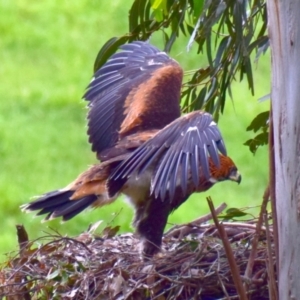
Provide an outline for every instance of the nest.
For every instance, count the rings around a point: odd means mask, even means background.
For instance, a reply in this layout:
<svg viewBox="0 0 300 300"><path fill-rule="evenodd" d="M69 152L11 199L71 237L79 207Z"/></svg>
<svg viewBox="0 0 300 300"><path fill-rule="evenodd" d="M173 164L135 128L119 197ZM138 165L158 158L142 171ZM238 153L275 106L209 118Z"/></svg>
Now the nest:
<svg viewBox="0 0 300 300"><path fill-rule="evenodd" d="M116 228L106 228L99 237L90 231L82 234L76 238L63 237L58 234L52 234L31 242L27 242L26 231L22 226L18 226L20 250L16 256L10 258L0 270L0 296L10 299L151 299L244 299L269 299L270 283L276 283L274 265L275 260L272 233L272 227L257 226L257 222L227 222L211 224L199 224L203 218L194 222L173 228L165 234L161 252L149 261L143 261L139 253L139 240L132 234L115 235Z"/></svg>

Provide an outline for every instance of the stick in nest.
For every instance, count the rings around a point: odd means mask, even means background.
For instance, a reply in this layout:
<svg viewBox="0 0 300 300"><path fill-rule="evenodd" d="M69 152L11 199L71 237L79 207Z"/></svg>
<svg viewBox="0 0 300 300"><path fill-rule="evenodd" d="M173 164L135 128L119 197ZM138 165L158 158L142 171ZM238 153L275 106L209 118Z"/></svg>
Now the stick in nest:
<svg viewBox="0 0 300 300"><path fill-rule="evenodd" d="M177 237L179 240L191 233L191 231L194 227L198 227L199 226L203 223L207 222L212 219L212 215L213 214L209 213L203 216L202 216L191 222L175 226L165 233L164 237L166 238ZM223 203L215 209L215 213L218 215L223 212L226 208L227 207L226 203Z"/></svg>
<svg viewBox="0 0 300 300"><path fill-rule="evenodd" d="M214 207L212 200L209 196L207 199L215 225L219 232L221 240L222 240L224 247L225 252L228 260L232 275L234 283L236 287L238 293L241 300L246 300L248 299L243 285L242 282L238 266L237 266L230 243L229 243L227 235L225 230L222 224L219 223Z"/></svg>

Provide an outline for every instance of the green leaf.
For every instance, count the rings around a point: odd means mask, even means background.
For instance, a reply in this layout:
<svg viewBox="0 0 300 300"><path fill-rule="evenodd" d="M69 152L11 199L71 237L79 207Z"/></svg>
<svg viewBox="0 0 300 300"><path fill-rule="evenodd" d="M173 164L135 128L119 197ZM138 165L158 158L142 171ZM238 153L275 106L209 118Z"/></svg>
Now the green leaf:
<svg viewBox="0 0 300 300"><path fill-rule="evenodd" d="M245 1L193 0L133 0L129 15L129 26L130 32L122 38L110 40L99 53L95 65L95 69L99 68L117 49L120 44L137 40L146 40L155 32L162 31L164 39L164 50L169 53L180 34L185 35L189 41L197 43L197 54L201 52L206 59L206 65L196 66L194 74L182 93L182 102L184 111L202 108L212 113L217 118L224 109L228 95L232 98L231 84L239 71L240 80L246 78L250 91L254 93L253 67L251 54L256 51L256 59L269 48L267 33L267 13L265 0ZM203 85L199 91L199 84ZM267 131L267 127L262 130ZM256 144L251 141L251 145Z"/></svg>
<svg viewBox="0 0 300 300"><path fill-rule="evenodd" d="M197 73L195 73L197 81L195 82L199 83L203 82L211 73L211 68L209 67L205 68L202 68L197 71Z"/></svg>
<svg viewBox="0 0 300 300"><path fill-rule="evenodd" d="M197 22L197 20L200 16L202 13L204 5L204 0L193 0L193 14L195 22Z"/></svg>
<svg viewBox="0 0 300 300"><path fill-rule="evenodd" d="M220 44L214 61L214 67L217 68L219 67L221 59L225 51L226 50L227 50L229 46L231 41L231 37L229 36L223 38Z"/></svg>
<svg viewBox="0 0 300 300"><path fill-rule="evenodd" d="M154 17L155 18L157 22L161 22L164 18L164 13L165 15L167 11L166 6L166 0L151 0L151 7L153 11Z"/></svg>
<svg viewBox="0 0 300 300"><path fill-rule="evenodd" d="M212 50L211 47L211 34L209 33L206 37L206 41L207 39L206 43L207 47L206 48L208 61L210 66L211 67L213 68Z"/></svg>
<svg viewBox="0 0 300 300"><path fill-rule="evenodd" d="M216 90L217 90L218 82L216 78L214 77L213 79L212 77L211 84L204 100L205 103L209 101L213 96Z"/></svg>
<svg viewBox="0 0 300 300"><path fill-rule="evenodd" d="M118 38L116 37L112 38L103 45L103 46L98 53L94 65L94 72L95 72L107 61L110 56L116 52L119 47L127 42L129 38L128 36L123 36Z"/></svg>
<svg viewBox="0 0 300 300"><path fill-rule="evenodd" d="M248 214L244 212L237 208L230 208L226 210L226 215L230 215L234 217L238 217L245 216Z"/></svg>
<svg viewBox="0 0 300 300"><path fill-rule="evenodd" d="M230 208L226 210L226 214L224 215L222 215L218 216L218 218L226 220L231 220L235 218L240 217L247 216L248 214L237 208Z"/></svg>
<svg viewBox="0 0 300 300"><path fill-rule="evenodd" d="M153 10L153 15L156 21L159 22L163 21L163 14L162 10L156 9L158 10Z"/></svg>
<svg viewBox="0 0 300 300"><path fill-rule="evenodd" d="M164 51L168 53L170 52L172 46L176 39L178 35L179 29L182 26L184 28L183 26L184 19L185 15L185 9L181 9L183 10L177 14L176 13L176 18L174 15L174 22L172 22L172 32L169 41L166 43ZM183 28L183 31L185 30Z"/></svg>
<svg viewBox="0 0 300 300"><path fill-rule="evenodd" d="M264 132L257 135L252 139L247 140L244 144L245 145L249 147L250 151L254 154L256 153L257 149L261 146L268 144L268 140L269 134L268 132Z"/></svg>
<svg viewBox="0 0 300 300"><path fill-rule="evenodd" d="M268 144L269 132L268 134L269 122L269 111L266 111L259 114L255 117L247 128L247 132L248 131L258 132L259 130L264 131L253 138L248 140L243 144L247 146L248 146L250 151L254 154L256 153L257 149L261 146Z"/></svg>
<svg viewBox="0 0 300 300"><path fill-rule="evenodd" d="M129 14L129 28L130 32L131 32L135 31L138 26L139 26L142 31L145 31L146 28L144 23L144 19L147 9L148 0L135 0L130 9Z"/></svg>
<svg viewBox="0 0 300 300"><path fill-rule="evenodd" d="M59 269L57 269L55 270L51 273L47 275L47 280L51 280L57 278L59 275L60 277L61 270Z"/></svg>
<svg viewBox="0 0 300 300"><path fill-rule="evenodd" d="M200 94L199 92L198 96L195 100L194 110L198 110L202 109L205 101L204 101L206 94L207 88L205 85L205 87L201 89Z"/></svg>
<svg viewBox="0 0 300 300"><path fill-rule="evenodd" d="M114 227L108 226L103 229L102 234L103 238L111 238L115 236L118 232L120 228L120 225L119 227L118 225Z"/></svg>
<svg viewBox="0 0 300 300"><path fill-rule="evenodd" d="M151 0L151 8L154 10L158 8L163 0Z"/></svg>
<svg viewBox="0 0 300 300"><path fill-rule="evenodd" d="M249 131L253 130L255 132L268 126L269 116L269 111L266 111L259 114L255 117L247 128L246 130Z"/></svg>
<svg viewBox="0 0 300 300"><path fill-rule="evenodd" d="M137 12L138 8L138 3L139 1L135 0L137 1L134 1L129 11L129 31L132 32L138 25L138 16Z"/></svg>
<svg viewBox="0 0 300 300"><path fill-rule="evenodd" d="M268 37L264 37L261 42L260 40L259 43L257 53L255 58L255 62L257 62L259 58L262 54L265 54L269 47L269 41Z"/></svg>
<svg viewBox="0 0 300 300"><path fill-rule="evenodd" d="M250 59L248 56L247 58L245 58L244 64L244 68L247 78L248 82L248 86L251 91L252 95L254 95L254 87L253 76L251 64Z"/></svg>

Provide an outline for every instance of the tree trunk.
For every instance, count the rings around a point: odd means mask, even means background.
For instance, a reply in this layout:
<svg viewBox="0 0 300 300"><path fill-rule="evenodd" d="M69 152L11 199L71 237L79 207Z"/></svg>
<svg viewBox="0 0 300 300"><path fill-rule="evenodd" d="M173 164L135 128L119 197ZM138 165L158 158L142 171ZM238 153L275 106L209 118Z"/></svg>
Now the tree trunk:
<svg viewBox="0 0 300 300"><path fill-rule="evenodd" d="M272 89L271 93L273 117L274 141L275 175L275 188L279 245L278 273L279 277L279 299L300 299L300 0L288 0L284 1L276 0L267 0L269 24L269 33L271 50L272 66Z"/></svg>

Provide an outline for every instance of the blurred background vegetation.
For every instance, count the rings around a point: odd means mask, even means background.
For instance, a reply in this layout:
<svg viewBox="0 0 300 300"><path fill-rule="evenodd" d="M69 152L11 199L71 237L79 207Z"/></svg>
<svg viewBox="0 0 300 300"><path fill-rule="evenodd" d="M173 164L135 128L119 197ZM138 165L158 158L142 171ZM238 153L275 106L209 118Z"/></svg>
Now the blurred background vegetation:
<svg viewBox="0 0 300 300"><path fill-rule="evenodd" d="M57 220L41 224L41 217L35 218L20 211L19 206L27 202L34 196L66 185L90 165L96 162L95 155L90 150L86 134L86 104L81 98L86 87L92 77L94 60L100 48L110 37L122 35L128 31L128 12L132 1L115 0L110 2L90 0L62 1L46 0L41 2L25 0L1 0L0 5L1 16L0 21L1 42L0 91L1 104L0 123L0 206L0 225L2 229L0 244L0 260L4 259L3 253L16 249L17 245L15 224L25 224L31 239L56 229L62 234L77 235L86 229L89 224L102 219L104 224L121 225L122 232L131 230L132 209L123 201L118 201L114 204L97 210L85 212L63 225ZM208 208L205 197L211 195L216 205L225 202L231 207L240 208L259 205L267 182L268 166L267 147L261 147L254 156L243 143L253 137L253 133L245 130L252 120L258 113L269 109L268 101L258 102L259 98L269 93L270 87L270 59L268 51L256 64L254 70L255 96L251 95L246 82L235 82L232 89L233 99L227 102L224 114L220 116L219 124L224 137L229 155L234 159L243 177L241 185L228 182L219 184L207 193L194 195L169 218L170 224L190 221L208 212ZM203 56L197 54L196 46L186 52L188 38L180 38L173 47L170 55L178 61L186 71L205 64ZM162 47L163 34L156 33L150 41L158 47Z"/></svg>

